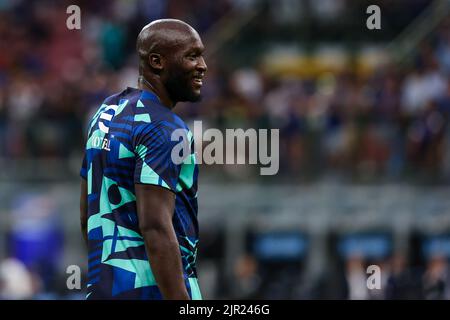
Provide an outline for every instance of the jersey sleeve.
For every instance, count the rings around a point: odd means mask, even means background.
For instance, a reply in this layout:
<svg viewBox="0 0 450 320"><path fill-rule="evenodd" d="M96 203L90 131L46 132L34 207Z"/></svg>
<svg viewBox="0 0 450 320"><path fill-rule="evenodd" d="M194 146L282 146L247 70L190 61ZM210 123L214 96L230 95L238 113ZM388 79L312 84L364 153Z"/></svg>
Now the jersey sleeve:
<svg viewBox="0 0 450 320"><path fill-rule="evenodd" d="M178 179L182 165L174 161L172 154L180 141L172 141L172 134L174 130L169 124L159 123L150 123L136 128L134 142L135 158L136 162L134 176L134 183L148 184L157 185L176 192Z"/></svg>

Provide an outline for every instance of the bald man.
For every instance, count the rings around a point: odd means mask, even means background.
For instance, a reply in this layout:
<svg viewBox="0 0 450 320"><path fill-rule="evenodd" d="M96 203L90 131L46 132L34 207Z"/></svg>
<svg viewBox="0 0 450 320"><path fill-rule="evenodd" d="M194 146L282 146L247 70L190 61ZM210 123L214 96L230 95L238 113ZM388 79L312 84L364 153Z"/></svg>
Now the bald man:
<svg viewBox="0 0 450 320"><path fill-rule="evenodd" d="M129 88L105 99L90 123L81 173L80 215L82 232L88 247L88 272L87 299L202 299L197 280L196 261L198 238L197 199L197 184L198 168L195 160L193 136L186 124L172 110L178 101L199 101L203 78L207 69L203 56L204 47L198 33L189 25L179 20L165 19L152 22L143 28L137 39L137 51L139 58L139 71L138 88ZM173 161L172 150L182 139L187 142L189 152L181 151L182 161Z"/></svg>

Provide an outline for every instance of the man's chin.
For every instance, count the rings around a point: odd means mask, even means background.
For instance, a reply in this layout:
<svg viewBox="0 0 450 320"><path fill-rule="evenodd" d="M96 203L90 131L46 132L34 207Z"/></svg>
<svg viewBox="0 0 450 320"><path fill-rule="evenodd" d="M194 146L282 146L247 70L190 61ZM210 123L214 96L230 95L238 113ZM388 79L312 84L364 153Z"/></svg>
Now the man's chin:
<svg viewBox="0 0 450 320"><path fill-rule="evenodd" d="M182 100L179 101L188 102L197 102L201 101L202 97L203 96L199 93L192 93L185 97L184 96Z"/></svg>
<svg viewBox="0 0 450 320"><path fill-rule="evenodd" d="M203 95L199 94L195 96L189 101L192 102L198 102L202 100L202 96Z"/></svg>

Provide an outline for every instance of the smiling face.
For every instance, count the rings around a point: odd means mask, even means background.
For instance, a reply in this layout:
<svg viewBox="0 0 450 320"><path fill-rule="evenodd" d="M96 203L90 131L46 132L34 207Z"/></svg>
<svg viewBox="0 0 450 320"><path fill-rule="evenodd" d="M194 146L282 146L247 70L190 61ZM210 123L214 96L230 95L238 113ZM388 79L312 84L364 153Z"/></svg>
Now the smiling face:
<svg viewBox="0 0 450 320"><path fill-rule="evenodd" d="M166 58L166 73L163 81L173 101L187 101L194 102L201 100L201 88L203 84L203 78L207 70L207 67L203 57L204 47L199 35L195 32L193 32L188 36L177 44Z"/></svg>

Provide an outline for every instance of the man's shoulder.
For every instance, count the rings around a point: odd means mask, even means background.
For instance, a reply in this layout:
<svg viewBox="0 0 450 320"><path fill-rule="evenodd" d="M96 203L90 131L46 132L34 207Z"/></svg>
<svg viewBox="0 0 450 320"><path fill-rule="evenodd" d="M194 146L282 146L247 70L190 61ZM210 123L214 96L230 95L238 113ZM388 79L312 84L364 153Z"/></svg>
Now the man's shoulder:
<svg viewBox="0 0 450 320"><path fill-rule="evenodd" d="M161 104L161 103L153 101L139 100L136 106L137 106L136 110L139 114L139 107L142 103L145 107L145 111L143 108L142 112L149 115L149 120L147 124L153 126L157 126L161 128L165 128L169 130L182 129L190 130L186 124L183 119L171 110ZM139 124L146 125L145 123L141 123Z"/></svg>
<svg viewBox="0 0 450 320"><path fill-rule="evenodd" d="M181 117L174 113L170 111L162 114L157 118L155 119L158 123L162 125L166 125L174 129L184 129L188 130L188 127L184 121Z"/></svg>
<svg viewBox="0 0 450 320"><path fill-rule="evenodd" d="M155 139L158 138L166 139L167 137L185 135L190 131L188 127L181 118L176 115L166 114L159 114L158 115L148 119L148 121L134 121L135 133L139 135L141 134L153 136Z"/></svg>
<svg viewBox="0 0 450 320"><path fill-rule="evenodd" d="M110 105L119 104L124 101L127 101L128 103L132 103L136 104L139 99L140 94L139 90L133 88L127 87L127 88L119 92L113 94L109 96L105 99L104 100L103 104Z"/></svg>
<svg viewBox="0 0 450 320"><path fill-rule="evenodd" d="M184 120L170 109L161 104L158 99L154 94L134 88L128 87L120 92L110 95L104 100L100 109L103 110L109 106L117 106L119 107L114 109L116 114L119 113L124 116L133 121L135 126L145 126L165 128L171 131L177 129L183 129L190 131ZM124 111L125 109L129 111Z"/></svg>
<svg viewBox="0 0 450 320"><path fill-rule="evenodd" d="M124 90L118 93L112 95L106 98L103 103L104 106L116 105L118 107L115 113L127 119L127 121L132 121L135 129L135 133L147 133L151 131L155 132L155 130L171 134L174 130L182 129L186 131L190 131L184 120L170 109L161 104L157 96L150 92L128 87Z"/></svg>

